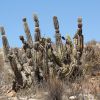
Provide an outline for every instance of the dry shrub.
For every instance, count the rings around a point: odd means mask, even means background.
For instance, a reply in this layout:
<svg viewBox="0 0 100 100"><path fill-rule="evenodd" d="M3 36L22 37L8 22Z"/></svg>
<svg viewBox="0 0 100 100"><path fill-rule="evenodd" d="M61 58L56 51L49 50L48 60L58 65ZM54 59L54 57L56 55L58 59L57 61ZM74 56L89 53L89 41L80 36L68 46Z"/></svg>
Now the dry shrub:
<svg viewBox="0 0 100 100"><path fill-rule="evenodd" d="M86 65L84 65L88 73L89 72L93 72L95 69L95 71L100 70L100 49L97 45L96 47L96 42L94 41L92 41L88 43L87 44L85 48L84 58L83 63Z"/></svg>
<svg viewBox="0 0 100 100"><path fill-rule="evenodd" d="M87 45L92 45L90 46L96 45L97 42L94 40L92 40L88 42Z"/></svg>
<svg viewBox="0 0 100 100"><path fill-rule="evenodd" d="M48 84L48 95L47 100L62 100L62 96L64 91L63 87L63 83L59 80L55 78L52 79L51 78Z"/></svg>

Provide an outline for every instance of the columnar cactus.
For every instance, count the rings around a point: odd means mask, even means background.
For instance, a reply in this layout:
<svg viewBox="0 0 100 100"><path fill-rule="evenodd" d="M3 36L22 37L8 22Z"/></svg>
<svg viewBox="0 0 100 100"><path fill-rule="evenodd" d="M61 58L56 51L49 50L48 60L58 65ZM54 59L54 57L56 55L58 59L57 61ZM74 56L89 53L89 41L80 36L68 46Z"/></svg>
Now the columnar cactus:
<svg viewBox="0 0 100 100"><path fill-rule="evenodd" d="M80 59L82 55L84 45L83 40L84 42L84 38L82 34L82 18L80 16L78 19L78 28L76 33L73 39L74 39L74 53L76 51L75 57L76 56L75 58L78 59L76 61L80 62Z"/></svg>
<svg viewBox="0 0 100 100"><path fill-rule="evenodd" d="M27 21L26 17L25 19L24 17L23 20L24 30L26 34L27 42L31 45L33 45L32 37L30 31Z"/></svg>
<svg viewBox="0 0 100 100"><path fill-rule="evenodd" d="M62 44L61 35L59 29L59 24L58 20L56 16L54 16L53 19L55 31L56 44L56 48L58 53L61 55L62 53Z"/></svg>
<svg viewBox="0 0 100 100"><path fill-rule="evenodd" d="M78 28L76 33L74 37L74 44L76 49L81 51L82 53L84 45L83 41L84 43L84 38L82 34L82 18L80 16L78 19Z"/></svg>
<svg viewBox="0 0 100 100"><path fill-rule="evenodd" d="M37 15L34 15L33 17L35 24L35 36L34 34L35 42L37 41L40 41L41 37L41 34L39 26L39 21Z"/></svg>
<svg viewBox="0 0 100 100"><path fill-rule="evenodd" d="M5 33L4 27L0 27L0 31L2 36L2 40L4 53L5 61L8 61L7 54L8 56L10 46L9 45L7 37Z"/></svg>
<svg viewBox="0 0 100 100"><path fill-rule="evenodd" d="M15 76L15 78L13 82L12 90L16 91L16 93L19 89L19 88L23 87L23 78L21 74L21 71L19 71L18 66L18 59L17 59L15 54L11 49L8 55L8 58L10 62L10 64Z"/></svg>
<svg viewBox="0 0 100 100"><path fill-rule="evenodd" d="M78 33L80 37L79 38L80 47L81 51L83 51L84 45L84 38L82 32L82 18L80 16L78 19Z"/></svg>

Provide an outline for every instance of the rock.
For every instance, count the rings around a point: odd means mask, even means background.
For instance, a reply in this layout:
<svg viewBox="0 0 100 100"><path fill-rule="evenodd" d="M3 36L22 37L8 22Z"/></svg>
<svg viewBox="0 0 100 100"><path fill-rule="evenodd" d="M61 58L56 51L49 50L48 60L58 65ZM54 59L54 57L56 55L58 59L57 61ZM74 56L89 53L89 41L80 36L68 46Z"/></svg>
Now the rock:
<svg viewBox="0 0 100 100"><path fill-rule="evenodd" d="M28 100L28 98L26 97L20 97L19 100Z"/></svg>
<svg viewBox="0 0 100 100"><path fill-rule="evenodd" d="M7 92L7 96L10 97L15 97L16 96L16 92L13 90L11 90L8 94Z"/></svg>
<svg viewBox="0 0 100 100"><path fill-rule="evenodd" d="M71 96L70 95L69 100L77 100L77 97L75 96Z"/></svg>

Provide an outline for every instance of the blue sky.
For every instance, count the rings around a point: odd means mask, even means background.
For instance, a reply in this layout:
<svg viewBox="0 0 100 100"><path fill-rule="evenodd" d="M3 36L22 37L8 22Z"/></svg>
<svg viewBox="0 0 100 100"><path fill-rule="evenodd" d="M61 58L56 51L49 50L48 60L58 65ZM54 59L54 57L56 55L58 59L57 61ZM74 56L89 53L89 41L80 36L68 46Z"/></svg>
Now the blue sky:
<svg viewBox="0 0 100 100"><path fill-rule="evenodd" d="M54 29L52 17L55 16L57 16L59 21L60 27L60 31L62 35L66 36L66 32L67 33L71 36L71 39L74 35L77 29L77 20L78 16L82 16L83 20L83 32L85 40L85 42L89 41L93 39L100 41L100 4L100 0L0 0L0 26L4 26L6 33L8 37L9 43L11 47L19 47L22 45L19 39L19 35L25 35L23 27L22 18L25 17L26 17L31 31L32 36L34 36L34 24L32 16L35 12L38 15L40 23L40 27L42 35L44 35L44 34L48 37L50 37L51 36L54 41ZM0 47L2 47L2 43L1 36L0 37Z"/></svg>

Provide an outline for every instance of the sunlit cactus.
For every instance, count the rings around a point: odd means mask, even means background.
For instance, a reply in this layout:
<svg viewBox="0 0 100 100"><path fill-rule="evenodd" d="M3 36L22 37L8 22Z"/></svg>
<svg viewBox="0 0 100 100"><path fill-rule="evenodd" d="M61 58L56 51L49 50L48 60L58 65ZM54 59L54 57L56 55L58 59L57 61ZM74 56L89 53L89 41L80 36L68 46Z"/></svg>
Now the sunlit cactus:
<svg viewBox="0 0 100 100"><path fill-rule="evenodd" d="M55 35L56 43L56 47L57 51L60 56L62 55L62 44L61 35L59 29L59 24L58 20L56 16L55 17L54 15L53 20L55 31Z"/></svg>
<svg viewBox="0 0 100 100"><path fill-rule="evenodd" d="M59 31L59 24L58 20L56 16L54 16L53 19L55 29Z"/></svg>
<svg viewBox="0 0 100 100"><path fill-rule="evenodd" d="M37 15L33 15L33 17L35 25L35 32L34 37L35 41L40 41L41 37L41 34L39 26L39 21Z"/></svg>
<svg viewBox="0 0 100 100"><path fill-rule="evenodd" d="M28 19L24 18L23 19L24 30L26 34L27 41L31 46L33 43L32 37L30 31L27 21L27 20Z"/></svg>
<svg viewBox="0 0 100 100"><path fill-rule="evenodd" d="M39 22L38 17L35 13L33 16L33 18L35 23L35 27L39 27Z"/></svg>
<svg viewBox="0 0 100 100"><path fill-rule="evenodd" d="M7 54L8 56L10 46L9 45L7 37L5 33L4 27L0 27L0 32L2 36L2 41L4 53L5 59L5 61L8 61Z"/></svg>

